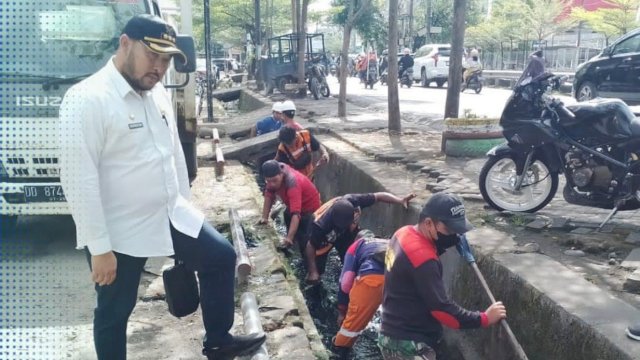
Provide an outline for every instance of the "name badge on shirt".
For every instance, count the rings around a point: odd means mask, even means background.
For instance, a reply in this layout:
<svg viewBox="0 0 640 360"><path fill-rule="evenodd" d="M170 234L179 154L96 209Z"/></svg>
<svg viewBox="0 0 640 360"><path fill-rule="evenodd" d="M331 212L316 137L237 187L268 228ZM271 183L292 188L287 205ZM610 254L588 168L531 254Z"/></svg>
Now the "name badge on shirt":
<svg viewBox="0 0 640 360"><path fill-rule="evenodd" d="M141 128L143 127L143 123L139 122L135 123L132 123L128 124L128 127L132 130L136 129Z"/></svg>

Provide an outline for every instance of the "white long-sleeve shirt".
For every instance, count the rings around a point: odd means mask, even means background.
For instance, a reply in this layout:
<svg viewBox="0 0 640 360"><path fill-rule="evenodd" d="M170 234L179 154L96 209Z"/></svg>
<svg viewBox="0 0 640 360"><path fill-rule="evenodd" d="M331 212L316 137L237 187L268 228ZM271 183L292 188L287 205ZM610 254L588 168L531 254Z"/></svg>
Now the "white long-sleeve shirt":
<svg viewBox="0 0 640 360"><path fill-rule="evenodd" d="M170 223L179 231L191 237L198 238L205 216L189 203L190 192L186 165L169 96L161 84L138 95L116 68L112 59L95 74L70 88L65 96L60 109L59 143L61 148L61 180L64 192L76 225L77 243L78 249L87 246L92 256L112 251L138 257L165 256L173 254Z"/></svg>

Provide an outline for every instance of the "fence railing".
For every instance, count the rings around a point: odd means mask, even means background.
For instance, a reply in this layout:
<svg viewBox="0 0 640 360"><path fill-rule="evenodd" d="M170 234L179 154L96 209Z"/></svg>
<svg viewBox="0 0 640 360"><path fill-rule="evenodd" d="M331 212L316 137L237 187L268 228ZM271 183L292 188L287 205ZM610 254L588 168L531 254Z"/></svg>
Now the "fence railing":
<svg viewBox="0 0 640 360"><path fill-rule="evenodd" d="M578 64L586 61L600 52L600 49L587 48L563 47L561 48L550 48L544 49L544 56L547 69L555 72L560 71L573 72ZM495 51L483 51L481 54L481 60L485 69L496 70L522 70L529 61L529 55L531 51L519 50L507 50L503 51L497 50Z"/></svg>

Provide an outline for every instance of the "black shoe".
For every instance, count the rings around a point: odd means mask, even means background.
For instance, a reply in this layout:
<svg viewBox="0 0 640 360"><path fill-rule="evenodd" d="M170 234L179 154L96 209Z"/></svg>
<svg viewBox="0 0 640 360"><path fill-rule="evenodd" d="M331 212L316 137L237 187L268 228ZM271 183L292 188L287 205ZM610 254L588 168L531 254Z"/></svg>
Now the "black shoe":
<svg viewBox="0 0 640 360"><path fill-rule="evenodd" d="M627 328L626 333L628 337L634 340L640 341L640 323L637 324L632 326L630 326Z"/></svg>
<svg viewBox="0 0 640 360"><path fill-rule="evenodd" d="M203 348L203 355L207 356L208 360L231 360L238 356L246 356L256 352L266 339L266 335L263 333L259 334L254 334L233 336L233 340L228 344L218 347Z"/></svg>

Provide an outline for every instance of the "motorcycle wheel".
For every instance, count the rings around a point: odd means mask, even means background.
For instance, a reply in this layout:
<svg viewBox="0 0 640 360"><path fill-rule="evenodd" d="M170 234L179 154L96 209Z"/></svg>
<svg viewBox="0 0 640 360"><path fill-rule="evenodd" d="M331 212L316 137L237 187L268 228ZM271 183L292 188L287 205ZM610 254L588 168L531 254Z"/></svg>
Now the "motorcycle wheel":
<svg viewBox="0 0 640 360"><path fill-rule="evenodd" d="M320 90L320 94L325 98L330 96L330 90L327 83L326 84L326 80L324 80L321 85Z"/></svg>
<svg viewBox="0 0 640 360"><path fill-rule="evenodd" d="M474 90L476 94L479 94L481 91L483 86L481 85L483 84L478 84L476 88Z"/></svg>
<svg viewBox="0 0 640 360"><path fill-rule="evenodd" d="M410 80L406 82L407 88L411 88L412 84L412 81Z"/></svg>
<svg viewBox="0 0 640 360"><path fill-rule="evenodd" d="M557 191L559 181L558 173L552 173L544 162L537 160L526 171L526 175L521 189L517 191L513 190L516 180L516 164L509 153L497 156L490 157L484 165L480 173L479 187L483 198L490 206L499 211L507 210L517 212L535 212L541 209L551 201Z"/></svg>
<svg viewBox="0 0 640 360"><path fill-rule="evenodd" d="M310 87L310 90L315 100L318 100L319 98L320 86L318 81L315 77L311 79L309 87Z"/></svg>

